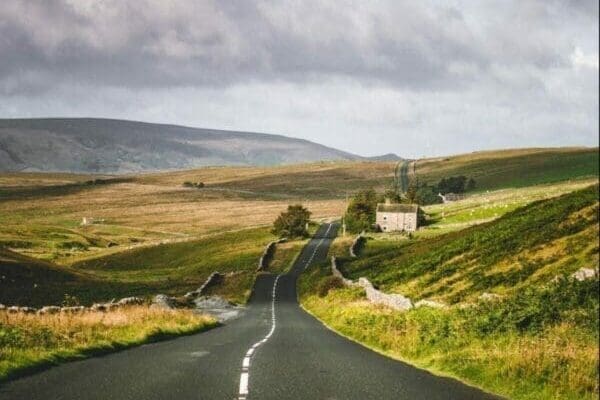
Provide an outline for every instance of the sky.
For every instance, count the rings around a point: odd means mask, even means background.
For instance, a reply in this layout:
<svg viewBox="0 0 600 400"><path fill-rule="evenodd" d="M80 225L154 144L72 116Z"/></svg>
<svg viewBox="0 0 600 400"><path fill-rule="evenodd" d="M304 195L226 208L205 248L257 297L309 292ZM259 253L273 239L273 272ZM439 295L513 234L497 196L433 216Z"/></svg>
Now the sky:
<svg viewBox="0 0 600 400"><path fill-rule="evenodd" d="M107 117L222 129L273 133L302 138L362 155L375 155L393 152L404 157L432 156L500 148L579 145L598 146L599 112L598 0L584 0L312 1L142 0L3 0L0 9L0 118L37 117Z"/></svg>

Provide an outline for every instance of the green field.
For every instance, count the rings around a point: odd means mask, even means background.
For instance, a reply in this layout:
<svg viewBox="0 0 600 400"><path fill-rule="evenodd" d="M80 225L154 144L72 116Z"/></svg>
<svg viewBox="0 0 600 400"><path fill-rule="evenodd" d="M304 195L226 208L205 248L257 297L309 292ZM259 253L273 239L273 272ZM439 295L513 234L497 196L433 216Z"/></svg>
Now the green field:
<svg viewBox="0 0 600 400"><path fill-rule="evenodd" d="M3 289L0 293L0 304L40 305L61 303L65 294L77 297L84 304L102 300L133 295L150 296L159 293L178 295L197 289L212 272L217 271L231 275L238 282L226 296L232 300L244 302L251 289L258 260L265 245L275 237L265 228L256 228L235 232L225 233L201 239L133 249L76 263L68 267L30 258L7 250L0 250L0 265L4 276Z"/></svg>
<svg viewBox="0 0 600 400"><path fill-rule="evenodd" d="M589 177L597 177L599 173L599 153L598 148L561 148L557 149L526 149L484 152L479 152L451 157L419 160L416 169L417 176L421 182L435 184L445 177L462 175L474 178L477 184L477 190L489 190L493 189L530 186L540 184L557 182L576 178Z"/></svg>
<svg viewBox="0 0 600 400"><path fill-rule="evenodd" d="M599 291L597 278L581 282L569 278L570 274L581 267L593 268L598 265L598 185L553 198L537 201L509 212L496 220L447 234L410 240L369 240L358 259L352 260L346 255L348 241L332 248L346 274L353 278L366 276L383 291L400 293L414 300L425 299L446 303L447 307L442 309L422 308L403 313L367 303L361 289L331 289L326 296L319 296L319 289L330 274L327 264L314 269L302 279L301 292L304 306L334 329L377 350L442 374L454 376L494 392L516 399L590 399L598 397L598 333ZM495 300L482 300L483 293L496 295Z"/></svg>

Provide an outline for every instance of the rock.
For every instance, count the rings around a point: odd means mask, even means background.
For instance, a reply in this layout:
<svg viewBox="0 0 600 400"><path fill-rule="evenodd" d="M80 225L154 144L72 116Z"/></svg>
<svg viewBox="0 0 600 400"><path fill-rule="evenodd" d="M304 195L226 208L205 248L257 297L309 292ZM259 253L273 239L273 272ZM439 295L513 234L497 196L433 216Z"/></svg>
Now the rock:
<svg viewBox="0 0 600 400"><path fill-rule="evenodd" d="M36 309L31 307L27 307L11 306L12 307L8 307L7 311L10 313L18 313L31 314L36 312L37 311Z"/></svg>
<svg viewBox="0 0 600 400"><path fill-rule="evenodd" d="M415 308L423 307L438 308L447 308L446 304L430 300L419 300L421 301L417 301L414 305Z"/></svg>
<svg viewBox="0 0 600 400"><path fill-rule="evenodd" d="M91 311L101 312L105 312L109 310L108 309L107 304L103 303L94 303L90 308Z"/></svg>
<svg viewBox="0 0 600 400"><path fill-rule="evenodd" d="M162 294L158 294L153 298L152 302L152 306L167 309L171 309L175 308L176 304L176 300L172 297Z"/></svg>
<svg viewBox="0 0 600 400"><path fill-rule="evenodd" d="M585 280L592 279L598 276L598 269L586 268L581 268L570 276L579 281L583 281Z"/></svg>
<svg viewBox="0 0 600 400"><path fill-rule="evenodd" d="M57 306L44 306L40 310L39 309L37 313L41 315L48 314L55 314L61 311L61 308Z"/></svg>
<svg viewBox="0 0 600 400"><path fill-rule="evenodd" d="M501 296L492 293L484 292L479 297L480 300L489 301L497 300L501 298Z"/></svg>
<svg viewBox="0 0 600 400"><path fill-rule="evenodd" d="M224 308L229 308L235 306L225 299L219 296L206 296L196 299L194 302L197 308L209 309Z"/></svg>
<svg viewBox="0 0 600 400"><path fill-rule="evenodd" d="M119 306L136 305L140 305L144 303L143 299L138 297L132 296L133 297L128 297L120 299L116 304L121 305Z"/></svg>
<svg viewBox="0 0 600 400"><path fill-rule="evenodd" d="M60 309L61 313L80 313L86 310L86 308L82 306L70 306L66 307L63 307Z"/></svg>
<svg viewBox="0 0 600 400"><path fill-rule="evenodd" d="M368 279L364 277L360 277L358 280L358 285L366 289L369 288L374 288L372 284Z"/></svg>

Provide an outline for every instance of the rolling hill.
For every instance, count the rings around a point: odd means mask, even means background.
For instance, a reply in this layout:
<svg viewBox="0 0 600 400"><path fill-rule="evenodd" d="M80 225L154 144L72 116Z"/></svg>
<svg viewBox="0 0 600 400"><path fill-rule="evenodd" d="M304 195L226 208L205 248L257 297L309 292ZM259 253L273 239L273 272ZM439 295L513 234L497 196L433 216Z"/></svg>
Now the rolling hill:
<svg viewBox="0 0 600 400"><path fill-rule="evenodd" d="M369 159L304 140L279 135L206 129L120 120L85 118L52 118L48 119L0 119L0 171L37 171L99 173L119 173L181 169L212 165L270 165L331 160L352 160ZM384 159L399 159L394 155L387 154Z"/></svg>
<svg viewBox="0 0 600 400"><path fill-rule="evenodd" d="M560 196L537 201L511 211L492 221L458 231L431 237L415 237L411 240L395 240L382 234L371 234L358 258L348 257L348 247L352 239L337 239L331 254L337 255L337 264L349 278L366 277L385 293L400 293L414 301L427 300L426 304L402 313L366 300L364 288L344 287L339 278L332 277L328 262L308 270L302 279L300 289L303 306L332 329L373 349L439 374L453 376L506 398L526 400L567 399L598 399L598 348L599 276L588 273L598 266L598 184ZM572 275L582 267L588 270L587 278Z"/></svg>

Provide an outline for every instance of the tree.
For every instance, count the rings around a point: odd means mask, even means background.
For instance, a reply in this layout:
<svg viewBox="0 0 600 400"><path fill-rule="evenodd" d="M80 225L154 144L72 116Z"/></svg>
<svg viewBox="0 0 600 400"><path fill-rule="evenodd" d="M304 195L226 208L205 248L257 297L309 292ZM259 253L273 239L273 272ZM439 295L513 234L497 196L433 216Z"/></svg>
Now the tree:
<svg viewBox="0 0 600 400"><path fill-rule="evenodd" d="M438 189L442 194L451 193L463 193L465 190L465 185L467 181L467 177L463 176L452 176L454 177L443 178L438 184Z"/></svg>
<svg viewBox="0 0 600 400"><path fill-rule="evenodd" d="M273 233L282 237L292 238L297 237L304 237L308 236L306 226L310 219L311 212L299 204L295 205L289 205L286 211L281 213L274 222Z"/></svg>
<svg viewBox="0 0 600 400"><path fill-rule="evenodd" d="M476 186L476 184L475 180L471 177L468 181L466 186L466 190L469 191L474 190Z"/></svg>
<svg viewBox="0 0 600 400"><path fill-rule="evenodd" d="M371 189L358 192L350 202L345 215L345 221L348 231L356 233L360 232L364 230L369 230L375 223L377 204L379 200L375 191Z"/></svg>
<svg viewBox="0 0 600 400"><path fill-rule="evenodd" d="M418 183L415 179L411 179L408 186L406 194L406 198L407 202L413 204L418 202Z"/></svg>

